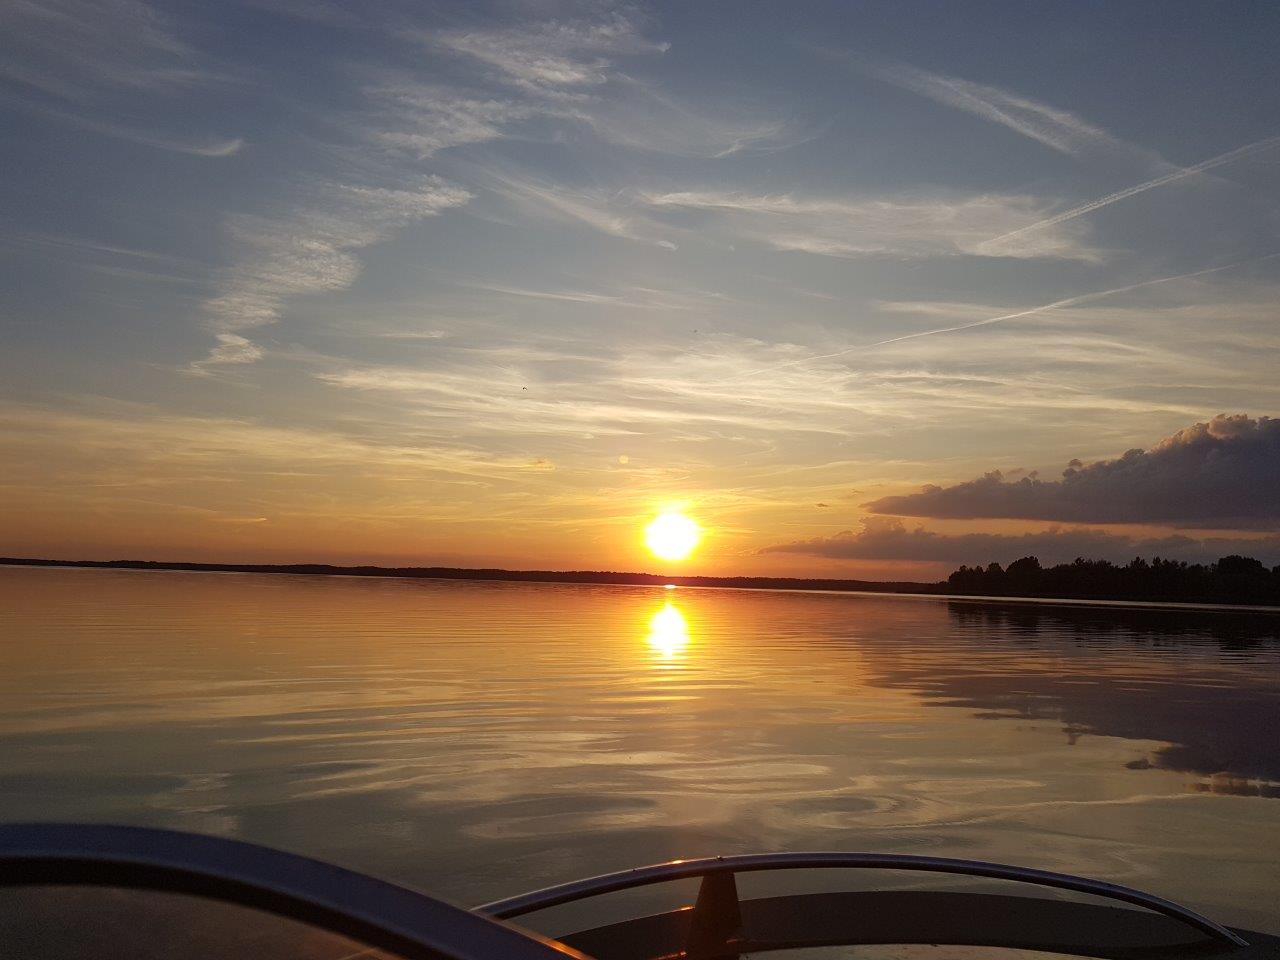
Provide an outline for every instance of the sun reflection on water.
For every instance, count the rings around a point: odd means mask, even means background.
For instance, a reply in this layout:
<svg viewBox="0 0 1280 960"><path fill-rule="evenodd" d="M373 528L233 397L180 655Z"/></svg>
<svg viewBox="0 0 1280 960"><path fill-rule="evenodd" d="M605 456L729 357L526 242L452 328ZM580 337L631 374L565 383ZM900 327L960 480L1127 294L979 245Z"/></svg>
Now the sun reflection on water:
<svg viewBox="0 0 1280 960"><path fill-rule="evenodd" d="M647 639L649 646L665 660L675 659L689 645L690 639L688 623L685 617L672 602L668 601L650 618L650 632Z"/></svg>

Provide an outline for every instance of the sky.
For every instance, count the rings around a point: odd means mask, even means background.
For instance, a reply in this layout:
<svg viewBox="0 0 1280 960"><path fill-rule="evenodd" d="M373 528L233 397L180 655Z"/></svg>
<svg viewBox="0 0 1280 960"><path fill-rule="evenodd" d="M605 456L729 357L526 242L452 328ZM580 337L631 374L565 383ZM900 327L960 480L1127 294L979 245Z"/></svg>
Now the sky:
<svg viewBox="0 0 1280 960"><path fill-rule="evenodd" d="M1280 8L1268 3L590 3L190 2L10 0L0 11L0 555L74 558L421 564L928 579L970 562L1156 555L1199 561L1238 551L1280 563L1280 66ZM704 541L687 562L661 565L643 551L643 524L673 506L702 524Z"/></svg>

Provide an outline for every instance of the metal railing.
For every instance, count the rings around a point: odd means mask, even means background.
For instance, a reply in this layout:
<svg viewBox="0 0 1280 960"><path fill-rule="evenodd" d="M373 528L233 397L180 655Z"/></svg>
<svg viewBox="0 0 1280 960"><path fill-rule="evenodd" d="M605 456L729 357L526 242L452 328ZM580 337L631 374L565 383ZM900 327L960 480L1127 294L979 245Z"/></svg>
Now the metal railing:
<svg viewBox="0 0 1280 960"><path fill-rule="evenodd" d="M1247 941L1221 925L1175 902L1133 888L1077 876L980 861L894 854L825 852L805 853L800 852L745 855L673 861L580 880L477 906L475 911L499 918L511 918L546 908L625 889L682 879L727 876L748 872L821 868L906 870L1006 880L1094 895L1139 906L1189 925L1217 941L1235 946L1248 946Z"/></svg>
<svg viewBox="0 0 1280 960"><path fill-rule="evenodd" d="M389 952L404 960L590 960L582 954L562 944L376 878L319 861L239 841L164 830L133 827L56 824L0 825L0 887L43 884L110 887L196 895L252 908L305 923Z"/></svg>
<svg viewBox="0 0 1280 960"><path fill-rule="evenodd" d="M1183 906L1139 890L1082 877L978 861L872 853L780 853L675 861L563 884L465 910L396 885L325 863L239 841L136 827L30 824L0 827L0 887L45 884L117 887L198 895L297 920L412 960L588 960L587 956L648 958L676 953L703 960L785 945L936 942L1018 946L1117 958L1150 956L1151 924L1161 924L1167 956L1202 956L1207 947L1249 960L1280 957L1280 938L1247 931L1255 943ZM1148 912L1032 897L974 894L879 891L848 894L812 894L761 900L739 900L735 878L738 873L818 868L905 870L1012 881L1087 894L1144 908ZM694 908L627 921L565 935L571 946L503 923L504 919L617 891L692 877L702 881ZM1203 937L1185 943L1180 924L1198 931Z"/></svg>

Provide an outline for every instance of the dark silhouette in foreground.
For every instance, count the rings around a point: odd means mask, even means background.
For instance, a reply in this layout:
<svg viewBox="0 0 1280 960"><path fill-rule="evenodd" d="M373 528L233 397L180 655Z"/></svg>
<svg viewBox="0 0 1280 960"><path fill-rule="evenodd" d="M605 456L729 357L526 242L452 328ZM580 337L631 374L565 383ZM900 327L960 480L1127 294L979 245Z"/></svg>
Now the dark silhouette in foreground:
<svg viewBox="0 0 1280 960"><path fill-rule="evenodd" d="M1077 559L1072 563L1043 568L1036 557L1024 557L1003 568L996 562L984 568L962 566L948 577L946 593L992 596L1016 596L1238 604L1280 604L1280 565L1270 569L1256 559L1233 554L1208 565L1156 558L1150 562L1139 557L1122 566L1106 560Z"/></svg>

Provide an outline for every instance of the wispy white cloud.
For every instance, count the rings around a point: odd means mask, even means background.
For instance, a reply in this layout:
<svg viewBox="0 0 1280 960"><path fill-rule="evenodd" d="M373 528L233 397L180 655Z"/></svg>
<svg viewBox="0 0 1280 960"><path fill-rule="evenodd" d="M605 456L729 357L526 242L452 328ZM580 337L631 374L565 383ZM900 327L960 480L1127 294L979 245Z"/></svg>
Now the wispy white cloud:
<svg viewBox="0 0 1280 960"><path fill-rule="evenodd" d="M631 308L663 312L676 311L705 310L733 303L733 299L725 294L715 292L629 285L611 291L579 289L548 289L485 283L468 284L472 288L515 297L577 303L586 305Z"/></svg>
<svg viewBox="0 0 1280 960"><path fill-rule="evenodd" d="M474 142L496 138L504 124L533 116L585 125L604 141L631 150L691 157L718 158L749 150L778 149L800 141L790 124L746 104L693 105L617 68L618 58L663 54L670 44L648 39L632 17L615 11L592 19L550 20L511 27L440 31L424 35L429 44L485 65L499 81L518 91L519 100L459 98L438 91L418 100L417 113L426 129L421 145L431 148L439 141ZM396 134L396 139L412 143L412 134Z"/></svg>
<svg viewBox="0 0 1280 960"><path fill-rule="evenodd" d="M596 20L554 20L508 28L443 31L428 36L431 42L452 52L472 58L493 69L501 78L522 88L544 95L557 95L565 91L605 84L610 78L611 57L665 52L669 45L646 39L632 20L619 13L614 13Z"/></svg>
<svg viewBox="0 0 1280 960"><path fill-rule="evenodd" d="M75 458L87 458L81 469L100 469L104 454L128 460L133 469L124 473L130 483L152 473L198 469L213 477L246 469L343 470L360 465L485 476L499 476L528 469L527 458L508 457L441 443L405 442L403 438L362 435L356 427L346 432L314 426L287 426L251 418L182 416L140 404L112 403L96 397L94 404L61 409L10 403L0 405L0 436L11 443L34 448L58 447ZM65 482L84 484L84 475Z"/></svg>
<svg viewBox="0 0 1280 960"><path fill-rule="evenodd" d="M830 457L833 442L980 417L986 422L1079 422L1090 417L1194 416L1194 406L1159 384L1184 384L1199 371L1206 378L1232 377L1241 365L1198 345L1189 355L1128 341L1145 339L1147 329L1170 323L1164 312L1154 307L1125 321L1135 329L1130 338L1100 338L1093 330L1107 319L1091 316L1075 331L1016 337L1002 347L989 339L960 350L935 350L924 356L890 349L852 365L833 362L788 363L806 358L804 347L733 336L713 336L692 349L637 333L598 340L539 338L526 331L519 341L490 336L483 347L455 342L417 358L417 363L355 364L334 359L316 372L324 382L386 401L389 409L457 436L475 436L478 443L519 443L522 435L557 437L578 455L590 449L585 437L636 437L648 442L725 443L725 451L770 451L768 462L787 464L789 471L817 456ZM1238 314L1244 307L1219 306L1178 317L1179 328L1204 329L1204 317ZM605 319L618 304L611 298L566 293L586 311ZM1148 383L1118 386L1117 376L1138 366L1147 371Z"/></svg>
<svg viewBox="0 0 1280 960"><path fill-rule="evenodd" d="M593 437L638 437L650 442L720 442L757 447L773 436L799 437L845 435L856 401L827 370L805 370L763 377L747 385L723 386L726 373L740 369L745 359L788 353L791 349L719 337L700 352L660 345L647 336L587 341L524 332L517 339L488 338L483 346L454 343L419 359L421 363L357 364L336 358L319 366L315 375L322 381L388 404L397 416L410 415L421 430L431 426L457 438L471 437L478 445L522 444L524 436L555 437L571 451L584 452ZM587 300L584 309L610 309L618 305Z"/></svg>
<svg viewBox="0 0 1280 960"><path fill-rule="evenodd" d="M514 204L527 215L583 224L599 232L617 237L645 242L673 249L678 245L670 237L675 232L654 222L623 193L596 188L571 187L512 171L473 168L471 172L477 181Z"/></svg>
<svg viewBox="0 0 1280 960"><path fill-rule="evenodd" d="M120 258L145 261L180 266L194 266L191 262L180 257L156 251L99 242L83 238L50 234L10 233L0 238L0 243L34 247L78 258L91 257Z"/></svg>
<svg viewBox="0 0 1280 960"><path fill-rule="evenodd" d="M1021 430L1026 424L1094 425L1092 441L1125 423L1157 423L1197 416L1195 400L1186 396L1186 384L1199 378L1216 383L1257 367L1231 349L1196 343L1184 351L1148 344L1151 332L1164 329L1208 330L1211 318L1266 313L1262 304L1218 303L1174 317L1153 304L1124 317L1127 337L1098 333L1118 323L1111 315L1073 316L1073 328L965 341L960 349L886 350L850 365L831 361L791 363L806 359L804 347L717 335L691 349L636 333L600 340L541 338L526 331L518 339L488 336L483 347L454 341L404 362L357 364L334 357L318 366L318 379L385 406L389 416L407 417L416 430L431 430L484 447L522 444L529 435L553 440L565 466L580 465L600 437L635 438L636 448L669 443L678 459L691 456L690 442L714 449L721 468L745 471L780 465L789 478L801 465L830 460L839 443L885 437L883 449L898 449L910 431L940 429L973 419ZM583 308L607 321L613 301L576 298ZM770 476L762 488L777 491L785 478ZM1145 371L1141 383L1131 379L1135 368Z"/></svg>
<svg viewBox="0 0 1280 960"><path fill-rule="evenodd" d="M739 306L714 293L604 285L548 286L484 283L468 285L484 294L542 300L574 309L550 312L554 325L486 326L482 341L464 334L396 365L356 364L335 359L322 373L328 382L388 397L394 384L399 411L409 402L426 418L451 417L451 431L483 422L485 431L517 438L522 430L578 437L583 433L709 438L719 431L784 445L805 432L844 437L971 418L983 423L1095 424L1094 438L1123 423L1159 423L1202 415L1199 398L1224 395L1224 385L1239 382L1240 403L1280 402L1280 389L1260 385L1269 347L1280 348L1272 323L1274 285L1241 282L1191 283L1184 288L1149 283L1113 306L1099 298L1047 310L1041 323L957 339L925 338L823 352L787 338L802 333L794 327L757 339L725 332L690 336L689 327L730 328ZM851 311L827 335L838 344L850 329L890 319L953 326L1010 313L982 303L902 301ZM629 321L646 309L667 328L676 308L690 319L676 322L678 336ZM613 331L607 339L574 334L583 322ZM812 450L794 455L802 463ZM822 338L815 326L806 335Z"/></svg>
<svg viewBox="0 0 1280 960"><path fill-rule="evenodd" d="M5 4L0 10L4 28L0 30L0 77L24 88L71 100L92 99L108 89L151 88L207 78L207 73L197 65L194 51L177 37L166 17L143 0L21 0Z"/></svg>
<svg viewBox="0 0 1280 960"><path fill-rule="evenodd" d="M243 139L239 138L212 140L184 141L124 128L109 128L101 127L99 132L160 149L196 156L215 158L229 157L239 153L244 145Z"/></svg>
<svg viewBox="0 0 1280 960"><path fill-rule="evenodd" d="M1137 290L1213 274L1280 257L1279 253L1180 274L1156 278L1105 290L1090 292L1014 312L955 325L927 330L879 341L858 349L881 346L941 334L950 333L1032 316L1062 308L1081 305Z"/></svg>
<svg viewBox="0 0 1280 960"><path fill-rule="evenodd" d="M384 125L373 133L376 140L422 158L428 158L447 148L496 140L507 135L509 124L534 116L538 111L535 106L506 99L471 96L443 86L418 84L409 79L370 88L368 92L375 102L383 104L387 114Z"/></svg>
<svg viewBox="0 0 1280 960"><path fill-rule="evenodd" d="M254 363L264 355L262 349L251 341L239 334L219 333L215 335L217 343L205 359L195 362L190 366L193 371L205 372L209 367L226 364Z"/></svg>
<svg viewBox="0 0 1280 960"><path fill-rule="evenodd" d="M165 14L141 0L22 0L0 5L0 95L4 102L45 119L163 150L204 157L228 157L243 147L242 138L177 135L153 129L154 124L134 125L104 118L132 114L140 101L154 102L178 89L212 81L217 75L195 50L179 39Z"/></svg>
<svg viewBox="0 0 1280 960"><path fill-rule="evenodd" d="M717 155L748 148L769 139L782 128L777 124L713 122L644 84L614 72L615 57L661 53L667 45L646 39L632 18L614 13L587 20L543 21L526 26L444 31L419 36L437 48L483 64L509 88L493 96L447 84L423 82L410 73L365 72L364 93L375 107L364 133L392 151L392 159L379 176L404 176L403 153L423 161L449 149L511 137L520 123L586 123L606 140L655 142L656 149L691 155ZM226 226L236 259L203 309L214 334L244 336L244 331L275 321L287 297L344 289L353 283L360 270L358 252L410 221L468 201L476 188L504 197L524 215L578 224L607 235L676 250L679 232L654 220L634 199L620 191L587 186L571 186L489 161L460 169L471 189L434 178L420 179L421 188L388 192L332 183L327 178L292 210L276 215L233 215ZM203 372L222 364L252 362L261 352L238 342L221 341L212 354L191 368ZM635 124L608 119L610 107L621 103L642 104ZM666 140L645 135L644 122L670 131Z"/></svg>
<svg viewBox="0 0 1280 960"><path fill-rule="evenodd" d="M699 158L717 159L745 152L778 150L800 143L806 136L797 132L794 124L769 115L762 116L758 108L740 105L693 106L664 93L651 84L626 76L618 75L609 89L585 102L566 106L561 115L585 123L596 135L612 144L631 150Z"/></svg>
<svg viewBox="0 0 1280 960"><path fill-rule="evenodd" d="M638 239L635 218L619 211L615 199L603 190L576 189L524 176L492 174L492 188L523 208L526 212L550 216L556 219L580 222L600 232L619 237Z"/></svg>
<svg viewBox="0 0 1280 960"><path fill-rule="evenodd" d="M977 195L961 196L884 196L853 198L799 198L790 194L756 195L712 190L644 194L640 201L649 207L707 212L720 218L719 226L729 234L762 243L777 249L848 258L883 255L922 257L964 254L1029 259L1041 258L1098 261L1100 253L1083 242L1080 230L1043 233L1030 243L991 245L989 232L994 225L1022 222L1031 211L1045 209L1045 202L1026 196Z"/></svg>
<svg viewBox="0 0 1280 960"><path fill-rule="evenodd" d="M318 374L322 381L351 390L394 398L397 405L410 404L417 415L481 437L557 436L570 440L591 437L661 436L687 440L704 440L745 431L758 436L783 431L803 435L843 433L830 417L815 418L813 411L837 406L835 398L813 394L784 397L765 384L745 397L705 388L680 376L685 364L673 364L671 357L607 356L588 358L543 354L524 348L472 351L461 354L446 369L418 370L406 367L348 367ZM594 375L570 377L554 372L570 359L580 374L585 363ZM767 405L760 402L766 394L772 398Z"/></svg>
<svg viewBox="0 0 1280 960"><path fill-rule="evenodd" d="M1274 410L1280 402L1280 387L1270 385L1265 360L1280 347L1280 333L1274 329L1274 284L1204 278L1181 285L1155 286L1126 297L1068 306L1038 315L1035 324L979 327L963 337L930 337L907 340L811 362L818 369L843 362L860 375L872 370L889 398L923 412L971 406L976 418L1000 417L1000 408L1022 409L1025 422L1056 423L1067 433L1088 411L1110 410L1123 416L1090 419L1089 442L1097 444L1104 435L1123 446L1133 437L1122 430L1142 421L1144 433L1206 415L1205 403L1229 408L1251 406ZM990 304L902 303L877 307L892 314L895 326L909 313L921 324L957 323L1002 314ZM892 383L882 382L894 370Z"/></svg>
<svg viewBox="0 0 1280 960"><path fill-rule="evenodd" d="M873 350L939 335L984 327L1064 309L1083 306L1118 295L1220 273L1280 257L1278 253L1180 274L1156 278L1105 290L1093 291L1020 310L924 330L846 347L835 351L819 353L779 361L777 367L790 367L820 364L852 355L862 356ZM931 305L904 303L896 306L889 304L889 311L908 313L914 312L927 316L953 316L964 309L961 305L944 303ZM765 371L755 370L742 374L746 379L760 375Z"/></svg>
<svg viewBox="0 0 1280 960"><path fill-rule="evenodd" d="M606 304L616 305L624 301L620 295L606 294L582 290L550 290L514 287L494 284L476 284L476 288L504 295L526 298L595 305Z"/></svg>
<svg viewBox="0 0 1280 960"><path fill-rule="evenodd" d="M1128 143L1072 113L996 87L928 71L903 63L860 61L858 66L870 75L935 101L1005 127L1061 153L1076 156L1097 153L1105 153L1140 160L1147 163L1160 162L1154 153Z"/></svg>
<svg viewBox="0 0 1280 960"><path fill-rule="evenodd" d="M287 297L341 290L353 284L360 271L359 251L390 236L398 228L468 202L472 194L437 177L422 178L409 190L331 183L317 185L310 204L276 218L242 215L232 219L228 230L239 261L225 274L219 293L205 302L204 311L219 344L208 357L192 365L193 372L207 372L211 365L253 362L262 352L244 339L243 332L276 321Z"/></svg>
<svg viewBox="0 0 1280 960"><path fill-rule="evenodd" d="M222 158L236 155L244 145L243 138L186 138L117 123L109 122L16 97L5 97L6 101L43 118L94 132L106 136L164 150L195 156L214 158Z"/></svg>
<svg viewBox="0 0 1280 960"><path fill-rule="evenodd" d="M187 258L152 251L103 243L84 238L14 232L0 238L0 245L25 249L40 256L72 265L91 273L125 280L186 286L199 290L207 289L207 267Z"/></svg>
<svg viewBox="0 0 1280 960"><path fill-rule="evenodd" d="M571 103L525 93L494 97L441 85L422 84L404 77L370 86L367 93L382 110L382 124L371 134L377 142L420 158L428 158L445 149L518 137L533 123L542 123L535 136L553 138L557 129L585 127L602 140L627 150L687 157L716 159L742 152L782 149L800 141L789 125L777 119L753 117L747 109L698 110L657 90L654 85L618 75L606 90L598 90Z"/></svg>
<svg viewBox="0 0 1280 960"><path fill-rule="evenodd" d="M990 305L943 301L876 304L874 310L899 329L908 314L933 330L977 324L967 337L881 337L873 349L867 342L849 346L846 329L831 330L828 350L794 344L789 350L740 352L735 363L701 376L707 387L727 391L772 383L798 390L822 390L890 422L937 425L946 422L1001 424L1028 446L1038 442L1025 428L1034 422L1042 435L1073 434L1087 423L1089 443L1111 436L1117 444L1127 443L1136 424L1149 431L1205 415L1205 405L1273 409L1280 400L1280 387L1272 387L1266 360L1280 345L1274 325L1274 283L1227 280L1225 269L1201 274L1182 283L1149 283L1110 303L1102 296L1041 311L1035 324L1016 324L1004 330L980 321L1010 314Z"/></svg>

